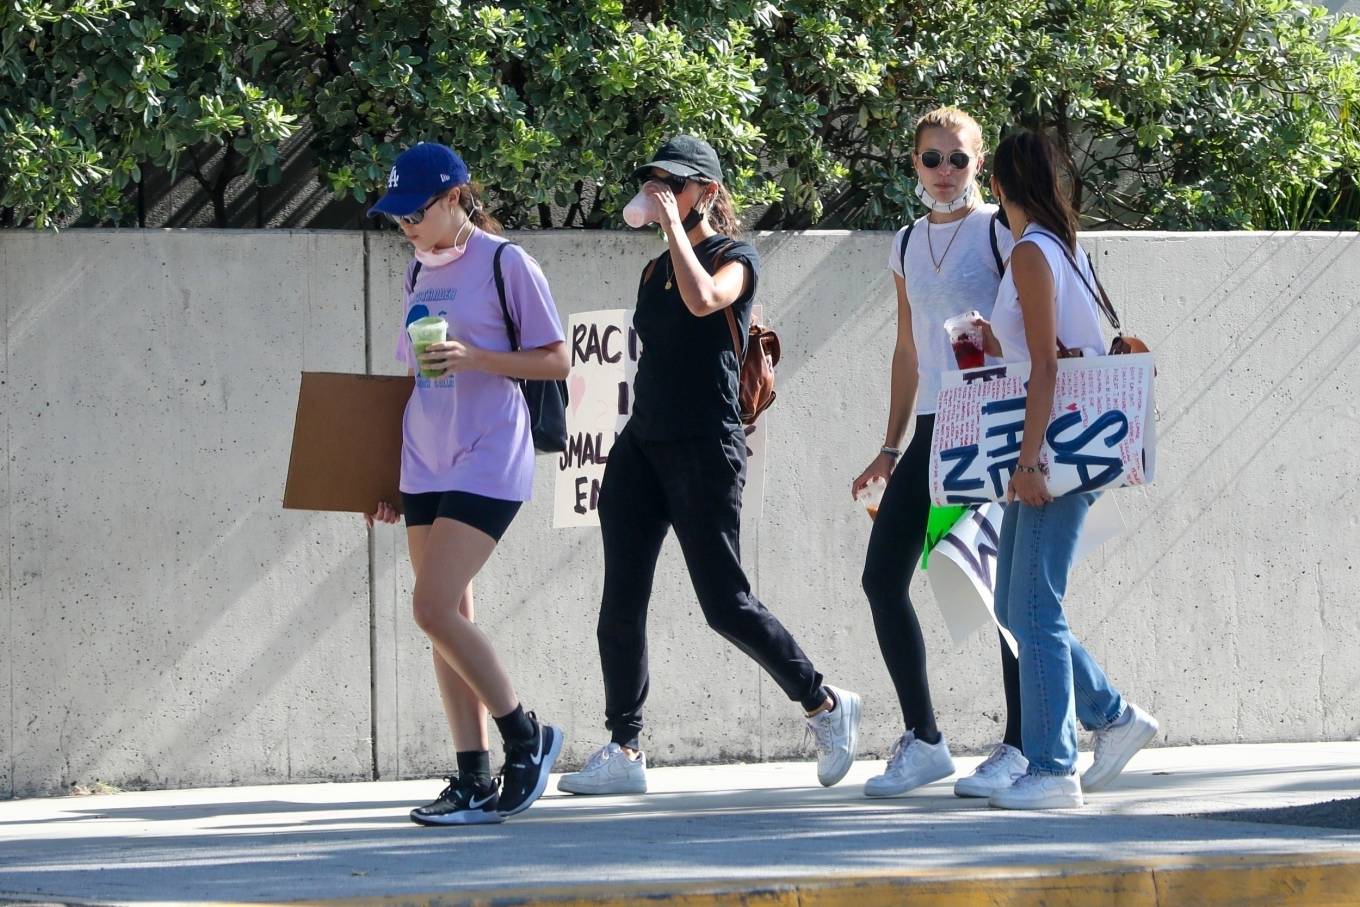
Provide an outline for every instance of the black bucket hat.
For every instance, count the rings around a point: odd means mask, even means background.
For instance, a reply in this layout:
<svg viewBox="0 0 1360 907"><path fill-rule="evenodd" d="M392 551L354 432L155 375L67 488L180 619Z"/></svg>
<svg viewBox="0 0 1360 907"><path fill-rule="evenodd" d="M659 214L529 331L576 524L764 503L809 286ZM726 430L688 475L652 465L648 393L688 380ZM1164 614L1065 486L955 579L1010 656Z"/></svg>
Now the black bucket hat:
<svg viewBox="0 0 1360 907"><path fill-rule="evenodd" d="M681 135L666 141L656 153L652 161L637 168L634 172L634 177L639 180L645 179L652 169L660 169L680 177L702 177L718 183L723 182L722 169L716 152L711 145L701 139L691 136Z"/></svg>

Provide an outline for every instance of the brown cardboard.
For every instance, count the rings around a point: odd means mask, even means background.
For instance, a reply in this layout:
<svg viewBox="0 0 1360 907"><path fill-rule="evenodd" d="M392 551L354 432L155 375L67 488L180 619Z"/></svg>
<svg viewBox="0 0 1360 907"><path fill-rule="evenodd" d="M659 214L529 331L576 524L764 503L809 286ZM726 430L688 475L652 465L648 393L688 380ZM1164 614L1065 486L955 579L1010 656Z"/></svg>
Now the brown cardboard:
<svg viewBox="0 0 1360 907"><path fill-rule="evenodd" d="M283 508L310 510L373 513L383 500L401 512L399 484L403 414L413 386L412 377L309 372L302 373L291 455L283 502Z"/></svg>

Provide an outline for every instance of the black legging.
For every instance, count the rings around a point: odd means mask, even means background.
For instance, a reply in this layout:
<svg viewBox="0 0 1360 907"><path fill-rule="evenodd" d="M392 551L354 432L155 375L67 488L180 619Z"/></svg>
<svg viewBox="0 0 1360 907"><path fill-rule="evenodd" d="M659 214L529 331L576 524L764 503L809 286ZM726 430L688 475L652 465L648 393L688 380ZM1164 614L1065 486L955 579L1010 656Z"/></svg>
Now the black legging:
<svg viewBox="0 0 1360 907"><path fill-rule="evenodd" d="M925 646L919 622L909 596L909 586L924 547L930 503L928 469L934 414L918 415L912 440L890 477L871 532L862 579L863 588L869 600L880 648L897 693L907 729L926 743L940 740L929 690ZM1007 714L1004 742L1018 749L1022 747L1018 662L998 631Z"/></svg>

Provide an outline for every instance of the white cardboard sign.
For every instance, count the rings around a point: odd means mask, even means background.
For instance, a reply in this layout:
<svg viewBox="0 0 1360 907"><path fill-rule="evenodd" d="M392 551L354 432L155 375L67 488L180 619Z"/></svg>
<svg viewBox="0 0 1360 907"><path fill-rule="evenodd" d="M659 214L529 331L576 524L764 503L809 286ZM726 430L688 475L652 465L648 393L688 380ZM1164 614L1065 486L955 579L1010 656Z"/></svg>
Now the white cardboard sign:
<svg viewBox="0 0 1360 907"><path fill-rule="evenodd" d="M632 390L642 346L633 325L631 309L608 309L573 314L569 320L568 339L571 355L571 372L568 379L567 450L551 459L555 467L553 522L554 528L598 527L598 496L610 450L632 413ZM756 427L747 427L747 483L742 497L745 520L758 520L763 499L766 415Z"/></svg>
<svg viewBox="0 0 1360 907"><path fill-rule="evenodd" d="M1059 360L1054 402L1041 454L1049 469L1048 488L1054 495L1145 484L1154 479L1156 453L1153 392L1153 358L1151 353ZM931 498L937 505L986 503L1003 499L1018 459L1023 433L1029 362L1020 362L944 374L937 409L930 464Z"/></svg>

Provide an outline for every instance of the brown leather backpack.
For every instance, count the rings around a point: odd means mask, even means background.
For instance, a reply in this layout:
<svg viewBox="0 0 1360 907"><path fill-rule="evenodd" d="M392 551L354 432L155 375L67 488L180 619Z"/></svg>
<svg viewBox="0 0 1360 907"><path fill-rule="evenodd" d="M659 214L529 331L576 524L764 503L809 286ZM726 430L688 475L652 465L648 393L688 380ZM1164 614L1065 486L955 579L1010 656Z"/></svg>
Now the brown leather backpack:
<svg viewBox="0 0 1360 907"><path fill-rule="evenodd" d="M741 423L752 426L761 414L773 404L776 398L774 370L780 360L781 351L779 338L773 330L752 320L749 326L746 351L743 358L739 328L732 307L728 306L723 310L728 324L739 369L738 382L738 399ZM737 244L732 240L714 255L714 272L721 263L726 253Z"/></svg>
<svg viewBox="0 0 1360 907"><path fill-rule="evenodd" d="M724 309L732 337L735 351L739 365L739 381L738 396L741 422L745 425L753 425L757 419L776 399L774 370L780 359L781 353L780 342L776 333L768 328L753 321L749 328L746 355L742 355L739 329L731 305Z"/></svg>
<svg viewBox="0 0 1360 907"><path fill-rule="evenodd" d="M781 351L779 338L774 331L753 321L749 326L747 352L743 357L739 328L730 305L723 310L731 333L739 371L738 380L738 399L740 419L744 425L752 425L757 419L776 399L774 370L780 359ZM715 271L723 257L737 242L732 241L722 247L713 258ZM656 264L654 259L643 272L642 284L649 280Z"/></svg>

